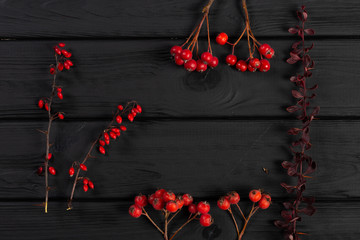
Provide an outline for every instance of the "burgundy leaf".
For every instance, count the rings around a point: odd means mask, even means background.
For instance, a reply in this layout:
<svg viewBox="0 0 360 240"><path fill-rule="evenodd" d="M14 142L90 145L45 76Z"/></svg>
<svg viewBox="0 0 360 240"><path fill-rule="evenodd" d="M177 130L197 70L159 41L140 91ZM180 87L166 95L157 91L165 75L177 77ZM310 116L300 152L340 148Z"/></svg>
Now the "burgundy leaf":
<svg viewBox="0 0 360 240"><path fill-rule="evenodd" d="M308 16L307 12L304 10L302 14L303 14L303 18L305 22L306 21Z"/></svg>
<svg viewBox="0 0 360 240"><path fill-rule="evenodd" d="M312 29L305 29L304 32L309 35L314 35L315 33L316 32Z"/></svg>
<svg viewBox="0 0 360 240"><path fill-rule="evenodd" d="M312 90L316 90L318 88L318 84L316 84L312 87L307 89Z"/></svg>
<svg viewBox="0 0 360 240"><path fill-rule="evenodd" d="M303 129L296 128L292 128L288 130L288 134L291 135L296 135Z"/></svg>
<svg viewBox="0 0 360 240"><path fill-rule="evenodd" d="M291 113L295 112L295 111L299 110L299 107L297 106L291 106L285 109L287 110L287 111Z"/></svg>
<svg viewBox="0 0 360 240"><path fill-rule="evenodd" d="M291 52L290 53L291 58L294 58L292 59L299 61L297 60L301 60L301 59L298 55L298 54Z"/></svg>
<svg viewBox="0 0 360 240"><path fill-rule="evenodd" d="M290 212L287 210L282 210L281 213L282 218L286 221L284 222L289 222L292 218L292 216L291 212Z"/></svg>
<svg viewBox="0 0 360 240"><path fill-rule="evenodd" d="M290 79L291 82L296 82L297 81L297 77L295 76L291 76Z"/></svg>
<svg viewBox="0 0 360 240"><path fill-rule="evenodd" d="M295 49L301 44L301 41L300 41L293 43L292 48ZM298 30L297 29L295 33L297 33Z"/></svg>
<svg viewBox="0 0 360 240"><path fill-rule="evenodd" d="M312 49L313 49L314 45L312 42L312 45L309 47L305 48L306 53L307 52Z"/></svg>
<svg viewBox="0 0 360 240"><path fill-rule="evenodd" d="M288 168L293 166L294 164L288 161L283 161L282 164L283 168L288 169Z"/></svg>
<svg viewBox="0 0 360 240"><path fill-rule="evenodd" d="M298 29L296 28L290 28L288 29L289 33L294 34L298 33Z"/></svg>
<svg viewBox="0 0 360 240"><path fill-rule="evenodd" d="M315 202L315 198L313 197L302 197L302 201L309 204L313 204Z"/></svg>
<svg viewBox="0 0 360 240"><path fill-rule="evenodd" d="M288 223L282 222L284 221L277 220L275 222L274 220L274 225L279 228L282 229L287 227Z"/></svg>
<svg viewBox="0 0 360 240"><path fill-rule="evenodd" d="M301 12L299 11L295 12L297 13L297 16L300 21L304 20L303 19L303 16Z"/></svg>
<svg viewBox="0 0 360 240"><path fill-rule="evenodd" d="M295 90L292 90L292 94L294 98L303 98L304 97L303 94L302 94L299 92Z"/></svg>
<svg viewBox="0 0 360 240"><path fill-rule="evenodd" d="M281 186L286 189L287 192L290 193L294 191L294 186L287 185L286 183L281 183Z"/></svg>
<svg viewBox="0 0 360 240"><path fill-rule="evenodd" d="M318 106L314 108L311 114L313 116L318 115L320 110L320 107Z"/></svg>
<svg viewBox="0 0 360 240"><path fill-rule="evenodd" d="M293 59L294 58L290 58L285 61L290 64L294 64L298 61Z"/></svg>
<svg viewBox="0 0 360 240"><path fill-rule="evenodd" d="M283 204L284 208L288 210L292 210L293 208L293 207L292 203L288 202L283 202Z"/></svg>
<svg viewBox="0 0 360 240"><path fill-rule="evenodd" d="M311 77L312 76L312 72L310 71L306 71L305 73L305 77Z"/></svg>
<svg viewBox="0 0 360 240"><path fill-rule="evenodd" d="M318 95L314 93L312 95L307 98L312 99L316 97Z"/></svg>
<svg viewBox="0 0 360 240"><path fill-rule="evenodd" d="M300 210L298 210L305 214L309 216L311 216L316 212L316 208L310 205L307 206L307 207Z"/></svg>
<svg viewBox="0 0 360 240"><path fill-rule="evenodd" d="M308 167L306 171L305 170L304 175L307 175L312 173L316 170L316 166L317 167L315 162L312 162Z"/></svg>
<svg viewBox="0 0 360 240"><path fill-rule="evenodd" d="M297 216L298 217L293 218L290 222L301 221L301 217Z"/></svg>
<svg viewBox="0 0 360 240"><path fill-rule="evenodd" d="M290 167L287 172L289 176L293 176L297 175L297 171L296 166L292 166L294 167Z"/></svg>

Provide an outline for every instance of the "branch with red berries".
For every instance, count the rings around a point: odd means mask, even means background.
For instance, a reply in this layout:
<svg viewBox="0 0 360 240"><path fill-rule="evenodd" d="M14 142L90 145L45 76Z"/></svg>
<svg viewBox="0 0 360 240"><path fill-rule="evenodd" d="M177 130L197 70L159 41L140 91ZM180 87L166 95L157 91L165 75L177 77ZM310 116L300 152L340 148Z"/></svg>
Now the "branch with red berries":
<svg viewBox="0 0 360 240"><path fill-rule="evenodd" d="M84 158L81 162L76 161L72 163L72 165L69 170L70 177L75 176L71 193L70 197L68 201L68 206L67 210L71 210L76 187L79 182L82 182L83 186L83 191L86 192L90 189L94 189L94 183L90 178L79 174L87 172L88 168L85 163L91 158L97 158L92 154L96 146L98 146L98 150L102 155L106 154L105 146L110 144L110 140L115 140L121 136L121 132L125 132L127 130L126 126L122 125L123 121L123 117L126 116L129 121L132 122L136 116L142 112L141 106L135 101L131 101L126 104L125 108L123 105L118 105L117 109L114 115L112 120L93 143Z"/></svg>
<svg viewBox="0 0 360 240"><path fill-rule="evenodd" d="M210 204L205 201L200 202L197 204L193 203L193 198L191 195L187 194L176 196L173 192L164 190L165 189L159 189L148 197L144 195L139 195L135 197L134 204L130 206L129 213L132 217L137 218L144 215L163 236L165 240L172 240L178 233L181 230L187 225L194 220L199 220L200 224L205 227L209 227L213 223L213 219L209 213L210 209ZM169 235L169 225L183 208L184 206L188 207L188 210L190 214L186 222L181 225L175 232ZM149 214L145 209L145 208L149 203L156 211L161 211L164 218L164 227L162 228L151 218Z"/></svg>
<svg viewBox="0 0 360 240"><path fill-rule="evenodd" d="M290 81L294 83L298 86L298 90L292 90L292 95L297 101L296 105L288 107L287 111L291 113L299 112L298 118L303 125L299 128L291 128L287 133L291 135L299 135L299 138L291 144L290 149L293 155L293 161L283 161L282 166L287 170L287 174L297 179L297 185L289 185L285 183L280 184L290 193L295 193L296 197L295 200L283 203L285 209L281 213L283 220L279 220L275 221L275 225L285 231L285 239L290 240L298 240L300 235L306 234L297 230L297 223L302 220L300 214L305 214L309 216L313 215L317 211L313 205L315 199L312 197L305 197L303 194L305 190L308 178L311 178L310 174L316 170L316 164L306 152L312 147L310 140L310 126L321 108L318 105L309 111L310 101L317 95L308 93L318 88L317 84L308 88L307 81L312 75L311 69L314 69L314 62L309 54L314 45L308 46L305 45L305 34L310 35L314 35L314 29L305 29L305 24L308 18L308 14L304 6L297 12L297 16L301 24L289 29L290 34L297 34L302 40L293 43L289 58L286 63L293 64L301 62L303 73L291 77Z"/></svg>
<svg viewBox="0 0 360 240"><path fill-rule="evenodd" d="M56 175L56 171L54 167L49 165L50 160L53 160L53 155L50 151L51 146L54 145L50 141L50 136L52 124L54 120L59 119L64 119L64 112L54 112L52 108L55 99L53 98L57 95L58 99L61 100L63 99L62 87L58 86L56 81L58 73L64 69L69 70L73 65L72 61L69 59L72 54L64 49L65 45L64 43L60 43L54 47L55 55L55 64L50 65L50 72L53 76L50 96L41 98L38 102L38 107L41 109L45 109L48 115L48 126L46 131L38 130L42 133L46 135L46 145L44 161L43 165L39 167L37 171L39 175L45 175L45 200L44 204L45 212L46 214L48 210L48 197L50 188L49 185L49 173L52 175Z"/></svg>
<svg viewBox="0 0 360 240"><path fill-rule="evenodd" d="M234 223L235 228L237 233L237 240L241 240L245 232L247 226L252 216L260 209L268 209L271 203L271 198L269 194L263 193L259 190L251 190L249 194L249 199L253 202L252 207L248 216L246 216L239 205L240 197L238 193L234 191L228 193L227 195L220 198L217 203L218 207L223 210L228 211ZM240 232L239 226L232 209L231 206L235 206L241 215L244 222L243 228ZM257 207L256 205L257 202Z"/></svg>
<svg viewBox="0 0 360 240"><path fill-rule="evenodd" d="M208 4L203 8L202 13L203 11L203 16L200 22L193 31L187 39L185 43L180 46L173 46L170 51L171 54L174 58L175 64L180 66L184 66L185 70L192 72L192 71L205 72L208 67L214 68L218 65L219 61L217 57L213 56L210 39L209 21L208 14L209 16L209 11L214 1L215 0L209 0ZM202 26L206 19L208 47L207 51L203 52L199 58L199 46L198 39ZM193 58L194 54L198 60L194 60ZM196 50L195 55L194 52L195 48Z"/></svg>
<svg viewBox="0 0 360 240"><path fill-rule="evenodd" d="M246 0L242 0L242 4L244 11L246 19L245 20L245 28L242 32L239 38L233 43L228 42L228 35L223 32L216 37L216 41L219 45L223 45L228 44L232 46L232 53L226 56L226 63L230 66L235 66L237 70L243 72L247 71L254 72L258 70L261 72L266 72L270 70L270 62L267 60L273 57L275 52L268 44L261 44L255 37L251 29L248 11L247 9ZM249 57L245 60L238 60L237 56L234 54L235 48L240 41L245 35L246 34L247 38L249 53ZM261 59L254 57L256 50L258 51L260 58ZM268 58L266 60L262 57Z"/></svg>

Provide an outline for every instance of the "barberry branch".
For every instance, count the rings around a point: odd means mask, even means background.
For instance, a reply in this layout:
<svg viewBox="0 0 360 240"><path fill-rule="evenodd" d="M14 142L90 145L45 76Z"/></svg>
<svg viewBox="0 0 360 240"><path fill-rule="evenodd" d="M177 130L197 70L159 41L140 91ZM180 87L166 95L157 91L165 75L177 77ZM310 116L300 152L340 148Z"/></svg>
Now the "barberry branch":
<svg viewBox="0 0 360 240"><path fill-rule="evenodd" d="M302 67L303 73L291 77L290 81L294 83L298 86L298 90L292 90L292 95L297 101L296 105L291 106L287 108L288 112L293 113L297 111L301 113L296 117L302 122L301 128L291 128L287 133L291 135L300 135L298 139L291 143L290 149L293 155L293 162L285 161L282 164L283 168L287 169L287 175L297 178L297 185L289 185L285 183L280 184L290 193L295 192L296 197L294 201L290 202L283 202L285 209L281 213L283 220L279 220L275 221L275 225L285 231L285 239L292 240L300 239L298 235L302 235L306 234L297 231L297 222L301 219L300 214L303 213L310 216L314 214L316 210L313 204L315 200L313 197L306 197L303 195L308 178L312 178L307 175L313 173L316 169L316 164L306 152L312 147L310 140L310 126L315 117L319 113L320 107L318 106L314 107L311 112L309 111L310 101L317 95L313 93L310 96L308 92L317 89L317 84L309 88L306 80L312 76L311 70L314 68L314 62L309 55L309 51L313 48L313 44L308 47L305 44L305 33L309 35L314 35L314 29L305 29L305 23L309 17L304 5L299 12L297 10L297 16L301 24L289 29L290 34L296 34L302 39L293 44L289 59L287 59L287 63L294 64L298 62L302 62ZM302 207L303 203L308 206Z"/></svg>
<svg viewBox="0 0 360 240"><path fill-rule="evenodd" d="M81 162L74 162L69 170L69 174L72 178L75 172L75 168L77 169L76 172L69 200L68 201L68 206L67 210L72 210L72 203L74 196L75 191L77 184L82 179L84 184L83 188L85 192L87 191L90 186L91 189L95 188L93 182L88 178L83 177L79 177L81 171L87 171L87 168L85 164L89 158L97 158L92 155L95 145L99 144L99 151L101 154L105 154L105 144L110 145L110 138L115 139L119 136L121 131L125 131L128 129L122 125L118 128L114 125L115 123L120 124L122 123L122 116L126 115L128 119L132 122L137 114L142 112L140 105L135 101L131 101L126 104L125 108L121 105L119 105L110 122L100 135L93 142L84 158ZM104 140L101 139L104 138Z"/></svg>
<svg viewBox="0 0 360 240"><path fill-rule="evenodd" d="M60 43L54 47L55 55L55 64L51 65L50 72L53 76L51 87L51 92L49 97L41 98L38 102L38 106L41 110L43 107L47 111L48 117L48 125L46 131L38 130L46 135L46 142L45 157L43 165L39 167L37 173L40 175L45 174L45 196L44 209L47 214L48 210L49 192L51 189L49 185L49 173L52 175L56 175L56 171L54 167L49 166L49 162L52 157L52 153L50 152L50 148L52 145L50 142L50 136L51 132L52 124L55 119L64 119L64 112L57 112L53 113L52 110L55 94L57 93L58 98L61 100L63 99L62 89L57 86L57 74L63 70L64 68L68 70L74 65L69 59L72 54L64 49L65 45L64 43Z"/></svg>

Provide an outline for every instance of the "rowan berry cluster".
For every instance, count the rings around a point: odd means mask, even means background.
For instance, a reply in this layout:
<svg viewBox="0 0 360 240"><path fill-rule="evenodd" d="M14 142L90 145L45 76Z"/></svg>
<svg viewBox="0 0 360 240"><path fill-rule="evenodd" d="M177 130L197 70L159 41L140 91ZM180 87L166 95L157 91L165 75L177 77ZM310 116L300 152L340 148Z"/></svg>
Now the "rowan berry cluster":
<svg viewBox="0 0 360 240"><path fill-rule="evenodd" d="M209 0L208 4L203 8L203 16L200 22L195 28L188 38L186 42L180 46L173 46L170 51L170 52L174 59L176 65L183 66L186 70L191 72L196 70L198 72L205 72L208 67L214 68L218 65L219 61L217 57L213 55L210 41L209 22L208 16L210 8L214 1L215 0ZM203 24L206 19L207 32L208 40L208 49L200 55L199 53L198 38ZM195 48L197 49L194 55L193 53ZM193 59L195 55L197 60Z"/></svg>
<svg viewBox="0 0 360 240"><path fill-rule="evenodd" d="M115 113L112 120L95 141L94 141L84 159L80 162L76 161L72 163L72 165L69 170L70 177L73 177L75 174L75 177L70 198L68 202L68 210L72 209L72 202L77 184L78 182L82 181L83 185L83 191L87 192L89 188L94 190L94 183L88 177L80 176L81 171L83 173L88 171L88 168L85 164L89 158L95 158L92 153L96 145L98 146L98 150L100 154L105 155L106 153L105 147L110 144L110 140L115 140L120 137L121 133L127 131L127 127L124 125L122 125L123 121L123 117L126 116L129 121L133 122L135 117L143 111L141 107L136 101L132 101L127 103L125 107L122 105L118 105Z"/></svg>
<svg viewBox="0 0 360 240"><path fill-rule="evenodd" d="M216 37L216 41L219 45L223 45L227 44L232 45L232 53L226 56L226 63L230 66L235 66L237 70L243 72L247 71L254 72L258 70L261 72L266 72L270 70L270 62L267 60L274 56L274 49L270 47L270 45L265 43L263 44L256 40L250 26L250 22L247 8L246 4L246 0L242 0L242 3L246 18L245 23L246 23L245 28L238 39L233 43L228 42L228 35L223 32ZM245 34L246 32L249 51L249 57L246 59L238 59L234 52L236 46ZM253 57L257 48L260 58ZM266 60L263 57L267 58Z"/></svg>
<svg viewBox="0 0 360 240"><path fill-rule="evenodd" d="M52 175L56 175L56 171L54 167L50 165L50 160L54 160L52 153L50 152L50 148L52 145L50 142L50 135L51 131L52 123L55 119L64 119L64 112L56 112L52 111L52 106L54 102L55 94L59 100L63 100L63 94L61 86L58 86L56 82L58 73L63 70L64 66L68 71L73 64L69 59L71 57L71 53L64 49L65 45L64 43L60 43L54 47L55 53L55 64L50 65L50 72L53 76L53 79L51 87L51 93L49 97L44 97L39 100L37 104L40 109L44 109L48 114L48 125L47 130L38 130L42 133L46 135L46 148L45 152L44 163L39 167L37 171L38 175L45 175L45 200L44 205L45 211L47 214L48 204L48 196L50 188L48 178L49 178L48 173Z"/></svg>
<svg viewBox="0 0 360 240"><path fill-rule="evenodd" d="M134 218L138 218L143 215L152 223L163 236L165 240L171 240L175 237L177 233L193 220L199 220L200 225L207 227L213 223L213 219L209 213L210 209L210 204L205 201L200 202L196 204L193 201L193 197L189 194L185 194L176 196L173 192L164 190L165 189L160 189L147 197L141 194L135 197L134 204L130 206L129 210L129 214ZM181 226L169 237L169 224L175 217L184 207L187 207L190 214L188 220ZM146 205L151 205L154 209L163 213L165 222L164 229L161 229L158 224L156 224L145 209Z"/></svg>
<svg viewBox="0 0 360 240"><path fill-rule="evenodd" d="M244 234L249 221L252 216L256 213L258 209L268 209L271 203L271 198L269 194L263 193L259 190L255 190L251 190L249 194L249 198L253 203L251 210L246 218L244 214L239 205L240 197L238 193L234 191L230 192L225 196L223 196L218 200L217 204L220 209L224 210L229 212L231 216L235 226L237 233L237 240L241 240ZM242 217L244 221L243 229L239 232L239 227L231 208L232 205L235 205ZM257 207L256 205L257 202Z"/></svg>

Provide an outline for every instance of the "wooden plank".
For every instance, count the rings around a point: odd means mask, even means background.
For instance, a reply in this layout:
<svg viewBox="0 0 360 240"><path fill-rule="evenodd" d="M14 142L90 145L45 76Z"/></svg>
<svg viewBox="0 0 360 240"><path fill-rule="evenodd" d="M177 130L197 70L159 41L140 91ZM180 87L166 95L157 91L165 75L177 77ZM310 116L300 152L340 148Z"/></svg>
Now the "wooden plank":
<svg viewBox="0 0 360 240"><path fill-rule="evenodd" d="M44 214L41 208L34 207L35 202L0 202L0 209L1 221L0 228L1 235L5 239L26 239L51 239L56 236L56 239L63 239L75 236L80 239L145 239L161 239L161 235L155 229L144 217L133 219L127 213L130 202L107 202L82 202L72 211L66 211L64 202L51 202L49 214ZM332 239L336 240L345 239L357 239L360 232L355 223L360 221L360 202L318 202L316 205L318 210L316 214L299 223L298 230L310 233L310 238L319 240ZM182 230L175 239L235 239L236 234L230 216L225 212L218 209L215 202L211 201L211 212L216 222L209 228L202 228L198 222L192 223ZM245 235L244 239L281 239L281 232L272 223L274 219L280 215L281 205L276 201L268 210L259 212L252 218ZM186 215L180 215L175 220L174 224L182 224L186 219ZM243 207L250 206L248 202L241 202ZM177 225L172 225L170 231L177 229ZM158 212L153 214L157 216Z"/></svg>
<svg viewBox="0 0 360 240"><path fill-rule="evenodd" d="M269 41L277 51L277 57L271 61L272 69L267 73L241 73L223 64L206 74L190 73L172 63L168 51L170 46L179 42L171 40L138 40L134 41L124 40L110 40L105 42L93 41L67 41L74 54L75 68L69 73L64 73L58 82L63 86L64 96L61 106L54 106L67 113L66 118L99 118L107 117L118 103L134 98L142 104L147 117L257 117L280 116L291 117L284 109L294 102L290 91L294 87L287 77L295 73L297 68L285 63L292 40L273 40ZM52 61L51 46L56 43L52 41L12 41L0 43L0 54L3 59L0 64L0 118L45 118L45 113L37 109L36 101L49 92L50 78L47 67ZM360 64L360 58L347 58L360 48L360 41L356 40L337 41L333 40L316 41L313 56L317 64L311 82L319 84L317 103L321 106L320 116L360 116L360 101L358 91L360 83L357 79L360 69L353 67ZM221 60L225 57L229 49L216 46L215 51ZM239 54L245 54L246 49L241 47Z"/></svg>
<svg viewBox="0 0 360 240"><path fill-rule="evenodd" d="M286 134L286 130L297 125L298 121L280 120L237 121L233 120L188 121L154 121L136 122L129 126L129 130L115 143L111 145L106 158L95 154L100 158L88 162L87 176L93 180L96 186L95 190L84 194L80 188L75 196L79 198L130 198L137 193L162 187L178 192L189 192L200 197L209 197L236 189L244 195L252 188L262 188L272 193L275 198L288 196L279 184L284 181L292 181L281 167L281 161L291 159L287 146L291 138ZM360 180L359 166L360 121L315 121L312 132L313 144L312 155L319 167L305 193L323 198L344 199L351 197L360 197L360 191L357 184ZM44 138L36 129L45 129L46 123L21 121L22 122L0 123L1 140L0 145L5 150L0 157L0 195L2 199L15 198L40 198L43 194L43 179L34 173L42 160L44 148ZM51 197L67 198L71 189L71 179L67 172L73 161L81 161L92 141L106 124L99 121L89 122L85 121L69 122L57 122L54 126L54 145L51 151L55 157L54 165L58 172L58 177L51 177L51 185L57 188L51 193ZM269 169L269 176L263 172L262 167Z"/></svg>
<svg viewBox="0 0 360 240"><path fill-rule="evenodd" d="M128 0L116 1L107 0L100 4L95 0L89 0L84 3L80 1L66 1L56 0L49 2L37 1L4 1L0 6L0 25L2 38L64 38L79 37L83 38L94 37L106 38L121 37L187 37L191 30L201 18L201 10L206 1L198 1L188 0L180 1L172 0L150 1L141 0L137 1ZM307 5L311 18L311 26L317 30L317 36L325 35L332 36L358 36L360 32L360 16L352 13L360 11L360 2L355 0L336 1L332 0L314 1L307 0L300 3L295 0L280 1L274 0L263 1L262 0L248 1L248 7L253 28L256 36L288 36L287 28L296 24L295 11L303 4ZM244 25L240 1L216 1L210 14L211 30L213 34L224 31L232 35L237 36Z"/></svg>

